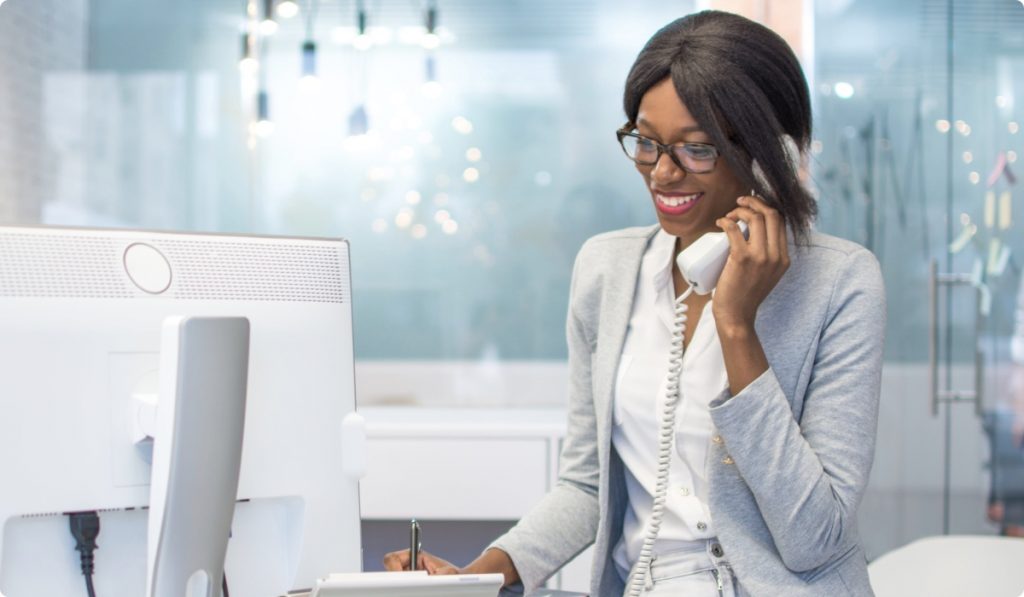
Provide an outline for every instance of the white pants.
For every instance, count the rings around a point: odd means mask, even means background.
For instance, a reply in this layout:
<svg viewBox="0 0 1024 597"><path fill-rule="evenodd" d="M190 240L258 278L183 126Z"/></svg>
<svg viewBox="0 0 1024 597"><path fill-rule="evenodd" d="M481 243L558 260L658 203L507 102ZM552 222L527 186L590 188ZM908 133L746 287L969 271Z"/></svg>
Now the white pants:
<svg viewBox="0 0 1024 597"><path fill-rule="evenodd" d="M645 584L645 590L640 594L644 597L676 597L682 595L689 597L738 597L742 595L737 584L731 568L717 540L713 540L694 542L692 547L656 555L651 567L650 577ZM630 589L628 585L623 597L630 596Z"/></svg>

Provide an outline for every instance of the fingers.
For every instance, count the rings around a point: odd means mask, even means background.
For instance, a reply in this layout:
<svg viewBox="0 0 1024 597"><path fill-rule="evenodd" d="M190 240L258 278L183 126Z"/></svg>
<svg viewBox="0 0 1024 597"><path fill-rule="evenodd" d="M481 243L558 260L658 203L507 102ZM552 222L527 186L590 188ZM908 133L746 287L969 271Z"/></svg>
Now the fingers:
<svg viewBox="0 0 1024 597"><path fill-rule="evenodd" d="M766 227L766 223L763 215L751 209L743 207L738 207L725 216L726 218L734 220L741 220L747 223L749 229L747 243L752 250L757 254L761 254L767 252Z"/></svg>
<svg viewBox="0 0 1024 597"><path fill-rule="evenodd" d="M778 264L788 268L789 262L785 223L781 215L775 210L769 207L756 197L740 197L737 201L739 206L724 217L733 221L744 220L749 226L749 240L744 244L748 250L744 256L759 264ZM734 244L736 240L730 236L730 243L734 249L745 246ZM740 250L730 251L739 257Z"/></svg>
<svg viewBox="0 0 1024 597"><path fill-rule="evenodd" d="M459 569L450 563L440 558L424 553L420 558L423 568L431 575L452 575L462 573Z"/></svg>
<svg viewBox="0 0 1024 597"><path fill-rule="evenodd" d="M735 220L727 216L716 221L716 225L723 230L729 239L730 249L730 254L736 255L741 246L745 245L747 241L744 237L742 232Z"/></svg>
<svg viewBox="0 0 1024 597"><path fill-rule="evenodd" d="M766 237L769 254L780 256L783 262L788 264L788 254L787 233L784 219L778 211L768 206L761 198L752 196L738 198L738 204L759 213L764 219L766 227Z"/></svg>
<svg viewBox="0 0 1024 597"><path fill-rule="evenodd" d="M438 557L426 552L420 552L417 561L417 570L425 570L431 575L445 575L460 574L461 572L456 566ZM383 564L386 571L406 571L410 570L410 551L407 549L398 551L391 552L385 555L383 559Z"/></svg>
<svg viewBox="0 0 1024 597"><path fill-rule="evenodd" d="M383 564L386 571L402 571L409 570L410 556L409 549L396 551L385 554L383 560ZM422 562L422 554L420 558Z"/></svg>

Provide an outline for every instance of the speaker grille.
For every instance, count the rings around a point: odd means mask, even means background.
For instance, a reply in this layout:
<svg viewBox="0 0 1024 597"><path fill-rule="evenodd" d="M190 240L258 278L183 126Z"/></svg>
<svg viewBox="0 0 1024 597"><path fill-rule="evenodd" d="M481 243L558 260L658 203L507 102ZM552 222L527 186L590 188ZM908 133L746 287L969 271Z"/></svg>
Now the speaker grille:
<svg viewBox="0 0 1024 597"><path fill-rule="evenodd" d="M245 238L131 234L110 232L110 236L68 233L65 229L49 233L29 233L0 230L0 297L154 298L134 287L124 269L123 252L131 243L144 242L159 250L169 260L172 270L172 285L160 298L198 300L344 303L350 300L347 247L345 243L314 243L283 239L251 239Z"/></svg>
<svg viewBox="0 0 1024 597"><path fill-rule="evenodd" d="M348 263L343 244L339 248L286 242L202 241L184 241L167 239L150 241L170 260L174 278L169 292L174 298L187 299L344 303L349 301L348 277L341 266Z"/></svg>
<svg viewBox="0 0 1024 597"><path fill-rule="evenodd" d="M14 233L3 231L0 235L0 296L61 298L65 297L96 298L131 298L134 294L126 284L127 277L122 266L120 243L108 238L67 234L36 234Z"/></svg>

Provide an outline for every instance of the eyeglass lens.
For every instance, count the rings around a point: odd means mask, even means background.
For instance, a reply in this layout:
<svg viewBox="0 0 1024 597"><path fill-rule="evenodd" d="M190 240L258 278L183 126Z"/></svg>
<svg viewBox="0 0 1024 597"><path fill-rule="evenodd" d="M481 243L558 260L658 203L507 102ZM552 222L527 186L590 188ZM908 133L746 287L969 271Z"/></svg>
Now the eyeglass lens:
<svg viewBox="0 0 1024 597"><path fill-rule="evenodd" d="M714 167L717 155L712 148L699 144L682 144L670 146L671 150L678 161L683 165L686 170L698 173L711 171ZM648 138L632 135L623 135L621 139L624 150L630 158L643 165L652 165L657 162L660 153L659 144Z"/></svg>

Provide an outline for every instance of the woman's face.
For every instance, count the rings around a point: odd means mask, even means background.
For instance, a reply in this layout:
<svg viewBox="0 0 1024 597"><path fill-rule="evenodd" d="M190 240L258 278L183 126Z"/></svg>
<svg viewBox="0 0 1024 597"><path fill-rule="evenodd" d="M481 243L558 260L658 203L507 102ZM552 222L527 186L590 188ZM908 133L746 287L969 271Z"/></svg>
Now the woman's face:
<svg viewBox="0 0 1024 597"><path fill-rule="evenodd" d="M663 153L653 166L636 165L651 194L660 224L667 233L679 237L683 248L706 232L720 231L714 222L736 207L736 199L748 192L729 167L723 157L719 156L713 171L703 174L696 174L680 169L667 154ZM651 88L641 99L636 125L639 134L669 145L684 143L711 143L711 139L699 126L679 97L670 78L666 78Z"/></svg>

